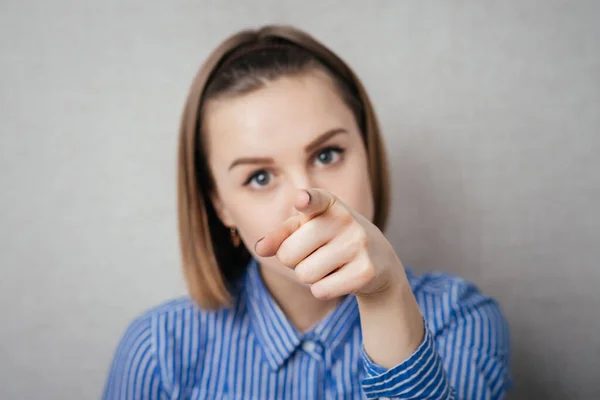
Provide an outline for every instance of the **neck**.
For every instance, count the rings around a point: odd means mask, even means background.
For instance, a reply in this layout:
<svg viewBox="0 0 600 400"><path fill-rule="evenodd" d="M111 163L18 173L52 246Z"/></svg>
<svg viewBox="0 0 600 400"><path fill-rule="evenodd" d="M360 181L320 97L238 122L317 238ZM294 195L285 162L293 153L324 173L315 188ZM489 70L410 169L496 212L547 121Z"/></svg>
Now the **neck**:
<svg viewBox="0 0 600 400"><path fill-rule="evenodd" d="M315 298L310 291L310 287L294 281L280 274L274 273L267 268L260 267L260 271L265 285L286 316L293 326L301 332L307 331L314 326L332 311L339 303L341 299L334 299L325 301Z"/></svg>

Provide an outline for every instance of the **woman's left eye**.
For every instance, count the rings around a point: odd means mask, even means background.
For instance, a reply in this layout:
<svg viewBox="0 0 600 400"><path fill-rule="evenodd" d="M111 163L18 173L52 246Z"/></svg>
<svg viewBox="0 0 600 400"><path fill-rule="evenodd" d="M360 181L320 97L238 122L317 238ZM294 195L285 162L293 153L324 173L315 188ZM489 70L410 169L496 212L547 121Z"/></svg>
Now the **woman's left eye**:
<svg viewBox="0 0 600 400"><path fill-rule="evenodd" d="M323 149L315 155L315 161L323 165L333 164L337 162L341 159L344 152L343 148L331 146L333 147L328 147Z"/></svg>

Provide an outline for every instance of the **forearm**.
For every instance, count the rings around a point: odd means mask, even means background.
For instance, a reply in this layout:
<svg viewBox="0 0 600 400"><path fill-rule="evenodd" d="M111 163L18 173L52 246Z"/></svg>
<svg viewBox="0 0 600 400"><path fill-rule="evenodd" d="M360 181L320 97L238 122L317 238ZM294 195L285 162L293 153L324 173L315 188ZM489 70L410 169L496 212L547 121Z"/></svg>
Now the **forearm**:
<svg viewBox="0 0 600 400"><path fill-rule="evenodd" d="M373 362L387 369L391 368L401 363L414 353L423 340L424 336L424 321L415 298L406 279L399 278L399 283L395 283L380 293L367 296L357 296L360 313L364 348L367 354Z"/></svg>

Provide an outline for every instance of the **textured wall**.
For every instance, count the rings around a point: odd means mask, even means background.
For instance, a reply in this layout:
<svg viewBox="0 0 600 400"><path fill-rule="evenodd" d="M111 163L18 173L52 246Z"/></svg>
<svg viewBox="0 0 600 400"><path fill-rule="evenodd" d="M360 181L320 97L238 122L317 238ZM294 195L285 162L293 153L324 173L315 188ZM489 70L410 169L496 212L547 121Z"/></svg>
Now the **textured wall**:
<svg viewBox="0 0 600 400"><path fill-rule="evenodd" d="M350 61L369 89L380 116L393 165L394 207L389 235L404 262L421 271L437 269L465 276L499 299L512 326L517 399L591 399L600 397L600 304L598 259L600 255L600 132L600 2L546 0L530 1L331 1L297 2L294 6L278 1L96 1L1 1L0 6L0 314L0 399L91 399L99 396L114 347L129 320L145 308L185 291L180 277L175 216L175 146L179 113L191 78L205 56L218 41L239 28L271 22L293 23L311 32Z"/></svg>

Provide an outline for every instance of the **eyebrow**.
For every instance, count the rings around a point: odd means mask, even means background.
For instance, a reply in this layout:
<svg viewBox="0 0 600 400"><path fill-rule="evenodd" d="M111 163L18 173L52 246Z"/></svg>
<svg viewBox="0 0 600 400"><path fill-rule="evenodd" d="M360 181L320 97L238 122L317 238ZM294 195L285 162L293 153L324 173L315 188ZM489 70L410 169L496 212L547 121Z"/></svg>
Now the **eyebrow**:
<svg viewBox="0 0 600 400"><path fill-rule="evenodd" d="M327 131L314 140L305 147L305 152L308 153L312 152L322 144L331 138L339 134L346 133L348 132L342 128L336 128Z"/></svg>
<svg viewBox="0 0 600 400"><path fill-rule="evenodd" d="M341 128L336 128L327 131L321 135L305 146L305 153L309 153L313 151L325 142L335 136L344 133L348 133L345 129ZM269 157L245 157L234 160L230 165L228 170L230 171L236 166L246 164L270 164L274 163L274 159Z"/></svg>

